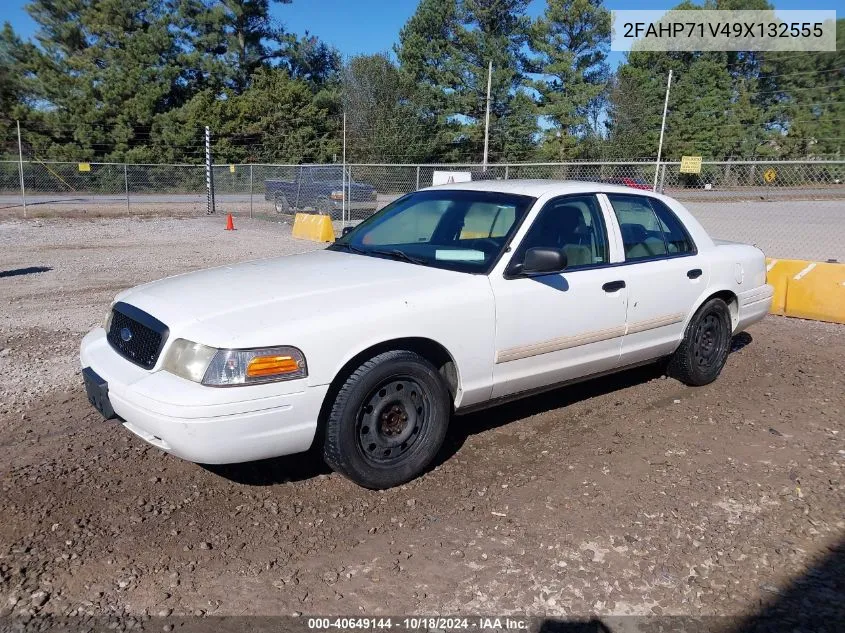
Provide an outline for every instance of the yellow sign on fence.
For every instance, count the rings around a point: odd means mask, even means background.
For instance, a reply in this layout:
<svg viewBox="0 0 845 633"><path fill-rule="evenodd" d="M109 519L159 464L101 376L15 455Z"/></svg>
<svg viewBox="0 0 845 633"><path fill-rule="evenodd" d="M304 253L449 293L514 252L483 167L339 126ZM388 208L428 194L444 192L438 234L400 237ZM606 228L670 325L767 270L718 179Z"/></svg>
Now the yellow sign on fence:
<svg viewBox="0 0 845 633"><path fill-rule="evenodd" d="M236 168L235 164L231 164L230 163L229 168L230 173L235 173L236 169Z"/></svg>
<svg viewBox="0 0 845 633"><path fill-rule="evenodd" d="M767 168L763 174L763 178L766 183L771 183L775 181L777 174L775 168Z"/></svg>
<svg viewBox="0 0 845 633"><path fill-rule="evenodd" d="M78 170L81 172L89 172L91 171L91 167L90 163L85 162L85 163L79 163L78 166Z"/></svg>
<svg viewBox="0 0 845 633"><path fill-rule="evenodd" d="M680 173L698 174L701 172L702 162L702 156L682 156L680 168Z"/></svg>

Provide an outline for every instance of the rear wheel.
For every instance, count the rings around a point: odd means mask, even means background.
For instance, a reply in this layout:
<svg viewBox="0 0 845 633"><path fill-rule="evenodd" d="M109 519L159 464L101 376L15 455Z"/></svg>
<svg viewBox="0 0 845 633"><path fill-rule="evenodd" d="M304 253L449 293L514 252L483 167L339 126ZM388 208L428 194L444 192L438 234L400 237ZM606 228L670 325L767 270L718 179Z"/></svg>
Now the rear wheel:
<svg viewBox="0 0 845 633"><path fill-rule="evenodd" d="M316 198L315 205L316 212L322 215L327 215L331 216L332 209L332 205L328 197L324 196L320 196Z"/></svg>
<svg viewBox="0 0 845 633"><path fill-rule="evenodd" d="M278 191L274 193L274 207L276 212L280 214L290 215L292 212L292 207L289 202L285 195L282 192Z"/></svg>
<svg viewBox="0 0 845 633"><path fill-rule="evenodd" d="M728 306L721 298L714 298L707 301L695 314L688 325L684 338L670 360L667 371L669 375L688 385L699 386L713 382L721 372L726 362L730 347L730 341L732 332L730 311Z"/></svg>
<svg viewBox="0 0 845 633"><path fill-rule="evenodd" d="M434 366L424 358L413 352L400 350L382 353L358 367L344 382L337 394L327 420L323 453L328 465L365 488L382 489L402 484L421 474L434 458L441 446L447 429L450 415L450 398L448 389Z"/></svg>

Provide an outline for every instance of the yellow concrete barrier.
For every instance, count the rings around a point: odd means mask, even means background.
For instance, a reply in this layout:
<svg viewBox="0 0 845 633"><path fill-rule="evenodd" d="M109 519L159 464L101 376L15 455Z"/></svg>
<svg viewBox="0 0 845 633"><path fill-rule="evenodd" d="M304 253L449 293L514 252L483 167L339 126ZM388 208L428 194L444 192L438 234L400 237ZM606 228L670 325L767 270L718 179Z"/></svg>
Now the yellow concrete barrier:
<svg viewBox="0 0 845 633"><path fill-rule="evenodd" d="M774 295L770 312L779 315L784 315L785 311L787 291L789 279L805 268L810 263L804 260L782 259L773 259L767 258L767 283L771 284L774 288Z"/></svg>
<svg viewBox="0 0 845 633"><path fill-rule="evenodd" d="M809 262L807 267L792 277L789 281L786 299L785 314L789 316L841 323L845 324L845 264Z"/></svg>
<svg viewBox="0 0 845 633"><path fill-rule="evenodd" d="M769 259L767 263L767 280L775 289L771 312L788 316L840 323L845 323L845 264L816 262L801 260L783 260Z"/></svg>
<svg viewBox="0 0 845 633"><path fill-rule="evenodd" d="M330 217L326 215L322 215L302 213L296 213L292 233L293 238L303 239L320 242L331 242L335 240L333 225Z"/></svg>

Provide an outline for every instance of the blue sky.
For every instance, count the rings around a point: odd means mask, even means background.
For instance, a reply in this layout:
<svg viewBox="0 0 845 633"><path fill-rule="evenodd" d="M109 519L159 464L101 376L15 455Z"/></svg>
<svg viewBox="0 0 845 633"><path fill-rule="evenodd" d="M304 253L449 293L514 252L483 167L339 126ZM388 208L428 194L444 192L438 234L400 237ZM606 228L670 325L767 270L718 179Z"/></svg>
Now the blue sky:
<svg viewBox="0 0 845 633"><path fill-rule="evenodd" d="M272 11L275 18L284 23L288 30L301 34L308 31L338 48L344 56L366 53L390 52L402 26L415 11L419 0L293 0L292 4L272 4ZM36 26L24 9L25 0L2 0L3 8L0 20L9 21L20 35L28 38L34 34ZM779 9L836 9L840 18L845 10L842 0L776 0L772 3ZM678 0L657 0L641 1L607 0L606 5L611 9L666 9L678 5ZM533 16L541 14L545 6L545 0L532 0L528 13ZM622 53L612 53L609 60L614 66L623 60Z"/></svg>

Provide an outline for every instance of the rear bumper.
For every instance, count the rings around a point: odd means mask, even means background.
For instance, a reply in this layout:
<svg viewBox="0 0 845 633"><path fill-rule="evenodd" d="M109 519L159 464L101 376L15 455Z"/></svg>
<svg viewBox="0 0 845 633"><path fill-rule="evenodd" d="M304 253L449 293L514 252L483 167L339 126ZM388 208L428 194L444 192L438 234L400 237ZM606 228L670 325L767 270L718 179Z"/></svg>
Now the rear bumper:
<svg viewBox="0 0 845 633"><path fill-rule="evenodd" d="M273 393L267 389L270 385L228 388L205 387L163 371L150 372L134 365L117 354L107 343L104 330L98 329L88 334L82 341L80 357L83 368L90 367L108 383L108 399L121 424L140 438L161 449L189 461L211 464L237 463L301 452L309 449L315 436L319 412L328 386L309 387L302 381L275 384L275 389L285 389L284 393Z"/></svg>
<svg viewBox="0 0 845 633"><path fill-rule="evenodd" d="M752 324L761 320L770 312L774 290L773 286L767 284L742 293L738 294L738 318L735 332L742 331Z"/></svg>

